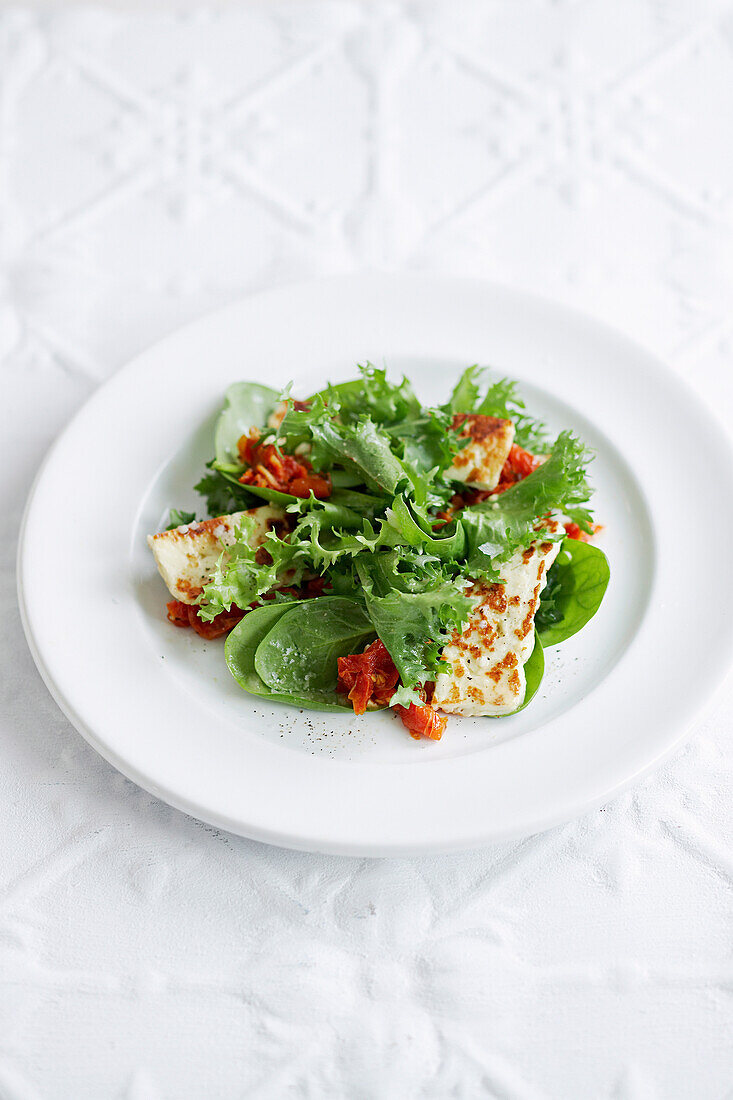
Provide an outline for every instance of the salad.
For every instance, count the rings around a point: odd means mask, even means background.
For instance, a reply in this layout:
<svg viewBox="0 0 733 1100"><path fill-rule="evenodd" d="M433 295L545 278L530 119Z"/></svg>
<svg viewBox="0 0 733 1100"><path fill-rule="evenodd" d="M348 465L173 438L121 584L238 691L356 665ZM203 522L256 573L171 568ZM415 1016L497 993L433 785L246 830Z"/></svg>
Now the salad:
<svg viewBox="0 0 733 1100"><path fill-rule="evenodd" d="M367 364L351 381L330 385L302 400L257 383L232 384L215 427L212 460L195 490L206 500L207 520L174 508L167 529L147 538L172 599L166 606L170 623L210 639L226 636L224 651L229 670L244 692L301 708L358 713L391 707L415 738L440 739L450 714L503 717L525 708L536 693L544 673L544 650L576 634L598 610L608 584L609 566L603 552L589 541L597 530L588 507L591 491L585 474L592 454L569 429L550 440L543 425L528 413L514 383L473 366L464 371L444 405L423 406L406 377L392 382L385 371Z"/></svg>

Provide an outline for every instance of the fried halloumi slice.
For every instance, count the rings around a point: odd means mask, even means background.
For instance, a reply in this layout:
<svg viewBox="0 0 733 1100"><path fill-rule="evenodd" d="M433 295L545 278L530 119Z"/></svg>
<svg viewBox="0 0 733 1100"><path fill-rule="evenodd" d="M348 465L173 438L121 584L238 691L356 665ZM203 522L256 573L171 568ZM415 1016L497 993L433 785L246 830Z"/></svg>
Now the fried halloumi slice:
<svg viewBox="0 0 733 1100"><path fill-rule="evenodd" d="M267 505L177 527L170 531L165 531L146 537L161 576L169 591L175 599L187 604L195 604L203 588L209 581L223 550L234 543L238 525L244 516L252 517L255 522L250 544L254 549L262 545L268 532L284 522L285 515L282 509Z"/></svg>
<svg viewBox="0 0 733 1100"><path fill-rule="evenodd" d="M479 489L491 490L496 487L514 440L515 430L513 423L509 420L481 414L456 414L451 422L454 429L463 426L459 436L471 441L455 455L452 465L446 470L445 477Z"/></svg>
<svg viewBox="0 0 733 1100"><path fill-rule="evenodd" d="M541 593L546 584L547 572L560 550L561 541L538 540L524 550L516 551L500 568L503 583L476 582L465 593L475 600L474 608L462 633L456 632L440 656L451 665L451 673L438 674L432 701L433 707L450 713L478 716L496 716L510 713L518 708L524 700L526 685L524 665L532 653L534 642L534 621ZM553 533L559 525L550 519L548 525Z"/></svg>

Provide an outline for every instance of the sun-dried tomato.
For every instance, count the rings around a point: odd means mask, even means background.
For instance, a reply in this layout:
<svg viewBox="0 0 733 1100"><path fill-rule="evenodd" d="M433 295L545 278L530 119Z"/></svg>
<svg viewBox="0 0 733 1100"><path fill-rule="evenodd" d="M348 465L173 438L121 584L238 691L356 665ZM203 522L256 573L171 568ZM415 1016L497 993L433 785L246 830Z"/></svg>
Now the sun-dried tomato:
<svg viewBox="0 0 733 1100"><path fill-rule="evenodd" d="M183 628L188 628L190 625L188 614L189 606L181 601L174 600L167 603L167 618L173 625Z"/></svg>
<svg viewBox="0 0 733 1100"><path fill-rule="evenodd" d="M540 459L517 445L513 444L501 472L499 481L493 492L498 494L504 492L536 470L541 463Z"/></svg>
<svg viewBox="0 0 733 1100"><path fill-rule="evenodd" d="M239 477L240 484L263 488L268 488L307 499L312 491L317 498L324 499L331 495L332 485L328 475L313 474L311 463L305 458L282 453L274 444L261 444L258 429L252 429L248 435L243 435L238 442L238 449L241 460L249 468Z"/></svg>
<svg viewBox="0 0 733 1100"><path fill-rule="evenodd" d="M311 491L315 497L319 499L324 499L329 497L332 491L332 487L329 479L320 475L312 474L306 474L305 476L294 478L289 484L287 491L294 496L302 498L309 498Z"/></svg>
<svg viewBox="0 0 733 1100"><path fill-rule="evenodd" d="M249 433L241 436L238 441L237 447L242 463L251 467L254 463L256 452L259 445L260 433L257 428L252 428Z"/></svg>
<svg viewBox="0 0 733 1100"><path fill-rule="evenodd" d="M589 533L582 530L579 525L573 522L564 523L564 528L568 537L572 539L584 542L588 542L592 536L602 530L602 525L592 524L592 531Z"/></svg>
<svg viewBox="0 0 733 1100"><path fill-rule="evenodd" d="M316 577L309 580L305 581L298 587L290 586L281 588L276 590L279 594L288 596L294 599L308 599L315 598L322 595L327 580L323 577ZM275 599L275 591L267 594L261 598L265 601L269 601ZM259 605L254 604L253 608Z"/></svg>
<svg viewBox="0 0 733 1100"><path fill-rule="evenodd" d="M378 639L359 654L353 654L338 658L338 678L336 690L347 695L352 704L356 714L364 714L370 701L380 706L389 704L399 679L399 674L389 653L382 641Z"/></svg>
<svg viewBox="0 0 733 1100"><path fill-rule="evenodd" d="M208 640L220 637L230 632L248 612L261 606L261 602L254 602L244 611L233 605L229 611L224 611L208 622L201 619L198 614L198 605L192 605L175 600L167 603L167 618L176 627L185 628L192 627L200 636ZM326 584L326 578L318 576L305 581L298 587L287 587L276 590L281 594L296 599L311 599L322 595ZM274 600L276 593L272 592L262 597L263 602Z"/></svg>
<svg viewBox="0 0 733 1100"><path fill-rule="evenodd" d="M241 620L246 613L233 606L230 611L224 611L208 622L201 619L198 614L198 605L191 605L176 601L172 601L167 604L167 616L170 622L179 627L191 627L202 637L208 640L212 640L230 632Z"/></svg>
<svg viewBox="0 0 733 1100"><path fill-rule="evenodd" d="M440 527L451 521L457 512L464 508L483 502L495 494L501 494L534 471L540 464L540 459L517 445L512 445L500 475L499 482L493 490L482 490L467 487L462 493L453 496L448 507L437 514L433 526Z"/></svg>
<svg viewBox="0 0 733 1100"><path fill-rule="evenodd" d="M419 705L412 703L407 707L397 704L393 709L399 714L403 723L414 738L419 739L423 737L434 740L440 740L447 723L447 718L438 714L429 704Z"/></svg>

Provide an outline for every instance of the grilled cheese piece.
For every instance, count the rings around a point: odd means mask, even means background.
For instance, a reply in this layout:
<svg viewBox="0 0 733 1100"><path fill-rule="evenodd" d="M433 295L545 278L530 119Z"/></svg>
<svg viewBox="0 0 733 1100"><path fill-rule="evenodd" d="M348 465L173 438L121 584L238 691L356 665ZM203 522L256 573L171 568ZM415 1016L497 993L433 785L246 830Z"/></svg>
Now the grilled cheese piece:
<svg viewBox="0 0 733 1100"><path fill-rule="evenodd" d="M254 548L261 546L268 532L284 521L284 513L281 509L267 505L195 523L185 525L147 537L161 576L169 591L175 599L187 604L195 604L204 587L209 581L223 550L234 543L238 525L244 516L253 517L256 524L249 544Z"/></svg>
<svg viewBox="0 0 733 1100"><path fill-rule="evenodd" d="M452 464L446 471L445 477L478 489L491 490L498 484L502 470L514 440L515 428L511 421L482 414L456 414L451 422L454 429L463 425L459 438L467 438L471 441L456 454Z"/></svg>
<svg viewBox="0 0 733 1100"><path fill-rule="evenodd" d="M511 713L523 703L526 689L524 665L532 653L534 642L534 619L541 593L546 584L547 572L560 550L561 543L537 540L526 549L517 551L500 567L503 583L476 583L465 593L475 599L474 608L462 633L456 632L442 653L442 659L450 663L452 672L438 675L432 702L433 707L449 713L476 716L496 716ZM558 524L551 519L547 525L554 534Z"/></svg>

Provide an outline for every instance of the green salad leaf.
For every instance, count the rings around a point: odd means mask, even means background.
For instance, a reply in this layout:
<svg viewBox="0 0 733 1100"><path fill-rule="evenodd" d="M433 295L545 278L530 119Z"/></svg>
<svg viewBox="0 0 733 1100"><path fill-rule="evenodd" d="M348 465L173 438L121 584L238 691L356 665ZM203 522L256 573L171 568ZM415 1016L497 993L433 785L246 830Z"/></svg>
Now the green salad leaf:
<svg viewBox="0 0 733 1100"><path fill-rule="evenodd" d="M582 505L589 499L591 491L584 472L591 455L582 443L568 430L558 436L548 460L532 473L503 493L495 500L490 499L466 509L461 513L460 521L466 532L468 546L466 572L467 576L483 576L486 569L491 569L495 561L504 559L516 549L527 545L535 538L538 519L552 512L560 512L571 517L586 530L590 528L591 513Z"/></svg>
<svg viewBox="0 0 733 1100"><path fill-rule="evenodd" d="M330 470L336 463L345 466L346 470L360 475L362 483L378 492L394 493L406 477L405 470L390 445L390 439L386 432L365 415L356 420L344 423L337 419L338 412L335 406L326 406L319 395L308 410L289 409L278 430L278 437L285 440L284 449L292 450L306 442L310 448L309 456L318 470Z"/></svg>
<svg viewBox="0 0 733 1100"><path fill-rule="evenodd" d="M463 413L467 414L479 411L481 382L484 372L482 368L475 364L466 368L456 383L449 399L444 407L445 411L454 414Z"/></svg>
<svg viewBox="0 0 733 1100"><path fill-rule="evenodd" d="M576 634L597 612L604 596L610 577L610 569L606 557L598 547L576 539L565 538L559 555L549 571L547 585L542 594L535 624L544 647L557 645Z"/></svg>
<svg viewBox="0 0 733 1100"><path fill-rule="evenodd" d="M226 515L236 511L244 510L255 505L257 501L244 486L238 484L235 479L215 468L213 459L207 466L209 472L203 476L195 486L195 491L202 495L206 500L206 510L208 515L212 517Z"/></svg>
<svg viewBox="0 0 733 1100"><path fill-rule="evenodd" d="M325 596L299 603L276 621L257 647L254 660L256 673L275 693L295 695L319 701L330 699L335 691L338 673L337 658L359 651L376 636L372 623L359 601L339 597Z"/></svg>
<svg viewBox="0 0 733 1100"><path fill-rule="evenodd" d="M324 710L351 710L349 703L334 692L304 692L301 684L295 692L276 692L257 672L255 662L257 651L270 632L283 617L291 613L295 608L297 600L278 604L267 604L250 612L228 635L225 646L225 654L228 668L241 688L251 694L267 697L269 701L285 703L309 709Z"/></svg>
<svg viewBox="0 0 733 1100"><path fill-rule="evenodd" d="M195 512L190 512L173 508L169 509L168 524L166 528L167 532L180 526L192 523L196 520Z"/></svg>
<svg viewBox="0 0 733 1100"><path fill-rule="evenodd" d="M239 458L237 448L238 440L253 427L263 428L280 397L277 390L256 383L238 382L230 386L226 391L224 407L217 420L214 434L215 456L218 463L237 462Z"/></svg>
<svg viewBox="0 0 733 1100"><path fill-rule="evenodd" d="M408 379L404 375L399 383L393 383L388 379L386 370L368 364L358 367L361 378L344 383L328 386L318 394L331 409L337 408L342 422L358 422L365 415L384 426L402 423L409 419L422 416L423 409Z"/></svg>
<svg viewBox="0 0 733 1100"><path fill-rule="evenodd" d="M524 403L519 394L517 382L506 379L500 379L490 383L482 396L481 392L485 383L487 374L485 369L473 364L465 370L455 386L448 403L443 408L452 413L476 413L512 420L515 428L515 441L518 445L535 454L540 454L547 450L547 437L542 422L528 415Z"/></svg>
<svg viewBox="0 0 733 1100"><path fill-rule="evenodd" d="M357 558L356 565L366 604L366 609L377 634L388 650L399 672L403 685L412 688L434 679L445 667L439 656L454 629L461 629L473 606L460 587L448 580L429 562L417 568L413 560L413 569L400 571L401 555L396 551Z"/></svg>

